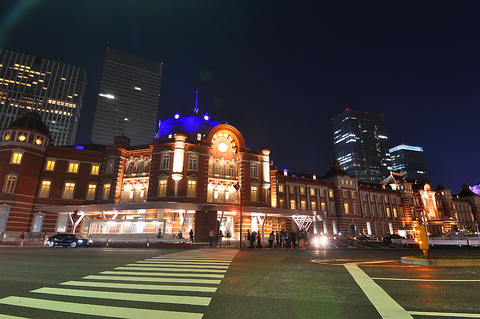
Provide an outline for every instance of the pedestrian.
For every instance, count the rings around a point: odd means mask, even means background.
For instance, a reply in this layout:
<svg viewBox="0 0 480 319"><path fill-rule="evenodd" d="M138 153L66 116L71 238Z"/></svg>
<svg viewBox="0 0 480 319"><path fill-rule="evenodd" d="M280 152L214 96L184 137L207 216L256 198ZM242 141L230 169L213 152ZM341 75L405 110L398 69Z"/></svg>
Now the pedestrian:
<svg viewBox="0 0 480 319"><path fill-rule="evenodd" d="M227 230L226 234L227 240L227 246L230 246L230 241L231 235L230 230Z"/></svg>
<svg viewBox="0 0 480 319"><path fill-rule="evenodd" d="M20 246L23 246L24 244L25 235L23 231L22 234L20 236L21 241Z"/></svg>
<svg viewBox="0 0 480 319"><path fill-rule="evenodd" d="M194 240L194 233L192 228L189 233L189 236L190 238L192 244Z"/></svg>
<svg viewBox="0 0 480 319"><path fill-rule="evenodd" d="M273 244L275 239L275 235L273 231L272 231L269 236L269 240L268 238L269 244L269 248L273 248Z"/></svg>
<svg viewBox="0 0 480 319"><path fill-rule="evenodd" d="M254 231L253 230L250 236L250 248L254 248L255 244L256 232Z"/></svg>
<svg viewBox="0 0 480 319"><path fill-rule="evenodd" d="M214 235L213 228L212 228L209 233L209 245L212 246L213 246L214 239Z"/></svg>
<svg viewBox="0 0 480 319"><path fill-rule="evenodd" d="M158 234L157 232L156 238L161 238L162 237L162 233L161 229L158 229Z"/></svg>
<svg viewBox="0 0 480 319"><path fill-rule="evenodd" d="M46 242L48 238L46 231L43 236L43 246L46 246Z"/></svg>
<svg viewBox="0 0 480 319"><path fill-rule="evenodd" d="M223 234L222 230L219 230L218 237L218 245L221 247L223 247L223 243L222 242L223 238Z"/></svg>
<svg viewBox="0 0 480 319"><path fill-rule="evenodd" d="M257 234L257 247L261 248L261 236L259 232Z"/></svg>
<svg viewBox="0 0 480 319"><path fill-rule="evenodd" d="M278 230L277 230L275 234L276 242L277 246L280 246L280 241L281 235Z"/></svg>

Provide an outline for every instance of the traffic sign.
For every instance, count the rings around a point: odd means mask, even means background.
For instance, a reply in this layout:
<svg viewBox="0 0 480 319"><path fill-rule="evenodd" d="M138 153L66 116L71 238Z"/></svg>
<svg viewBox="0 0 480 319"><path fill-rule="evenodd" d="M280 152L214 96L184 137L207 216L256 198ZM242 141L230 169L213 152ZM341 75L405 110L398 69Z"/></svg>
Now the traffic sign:
<svg viewBox="0 0 480 319"><path fill-rule="evenodd" d="M415 212L418 213L419 213L423 212L423 208L420 206L416 206L415 208Z"/></svg>

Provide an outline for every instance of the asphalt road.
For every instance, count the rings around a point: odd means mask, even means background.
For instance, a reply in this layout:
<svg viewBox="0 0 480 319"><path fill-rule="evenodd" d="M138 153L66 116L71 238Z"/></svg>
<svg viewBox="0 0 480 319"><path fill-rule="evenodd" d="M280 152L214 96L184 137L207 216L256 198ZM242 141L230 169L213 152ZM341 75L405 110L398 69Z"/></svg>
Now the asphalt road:
<svg viewBox="0 0 480 319"><path fill-rule="evenodd" d="M422 254L418 249L400 248L384 243L335 243L326 247L289 250L198 248L94 248L0 247L0 319L15 318L203 318L447 318L480 318L480 305L477 298L480 285L480 267L438 268L401 264L400 257ZM435 256L479 256L480 250L452 249L447 250L436 249L429 252Z"/></svg>

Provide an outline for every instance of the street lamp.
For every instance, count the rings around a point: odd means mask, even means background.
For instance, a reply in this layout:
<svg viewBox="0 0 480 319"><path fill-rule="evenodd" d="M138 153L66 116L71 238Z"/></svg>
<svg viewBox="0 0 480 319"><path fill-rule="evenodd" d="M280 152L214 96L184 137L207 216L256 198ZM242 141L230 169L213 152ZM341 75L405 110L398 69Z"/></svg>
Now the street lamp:
<svg viewBox="0 0 480 319"><path fill-rule="evenodd" d="M235 189L239 192L240 198L240 207L239 211L240 217L240 239L239 243L241 249L242 247L242 231L243 217L243 213L242 208L243 210L242 203L242 189L238 181L234 186Z"/></svg>

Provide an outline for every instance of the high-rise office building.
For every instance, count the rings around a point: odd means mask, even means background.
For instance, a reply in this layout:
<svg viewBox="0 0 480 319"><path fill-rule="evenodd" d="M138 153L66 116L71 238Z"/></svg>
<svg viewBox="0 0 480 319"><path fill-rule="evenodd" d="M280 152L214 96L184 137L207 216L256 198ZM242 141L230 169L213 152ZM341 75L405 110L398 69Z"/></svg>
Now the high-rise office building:
<svg viewBox="0 0 480 319"><path fill-rule="evenodd" d="M346 109L345 111L332 119L335 155L343 170L357 177L361 181L379 183L388 176L391 168L391 161L389 153L388 140L386 132L385 123L383 115Z"/></svg>
<svg viewBox="0 0 480 319"><path fill-rule="evenodd" d="M2 128L8 127L13 121L32 111L39 113L43 121L48 126L54 145L74 145L86 82L86 72L84 68L46 59L36 56L4 49L0 49L0 124Z"/></svg>
<svg viewBox="0 0 480 319"><path fill-rule="evenodd" d="M155 135L157 127L157 117L162 69L162 63L157 62L109 48L108 47L105 61L92 131L91 138L94 143L108 145L113 144L114 137L124 134L130 138L132 145L151 143Z"/></svg>
<svg viewBox="0 0 480 319"><path fill-rule="evenodd" d="M394 172L401 173L406 180L410 182L425 183L429 183L429 178L425 159L422 147L405 145L402 144L390 149L390 153L392 161L392 169Z"/></svg>

